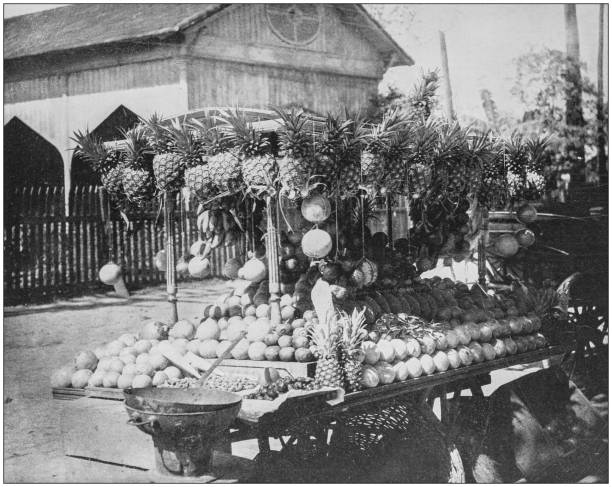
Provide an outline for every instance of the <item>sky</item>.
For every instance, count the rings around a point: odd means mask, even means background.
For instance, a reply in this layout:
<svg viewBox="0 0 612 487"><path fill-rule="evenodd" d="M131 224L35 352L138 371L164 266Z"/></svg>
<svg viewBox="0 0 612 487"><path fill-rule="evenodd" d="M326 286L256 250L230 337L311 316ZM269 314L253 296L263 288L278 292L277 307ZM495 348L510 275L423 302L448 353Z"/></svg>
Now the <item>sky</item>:
<svg viewBox="0 0 612 487"><path fill-rule="evenodd" d="M365 4L375 15L382 9L382 23L398 43L415 61L415 66L392 68L381 84L381 91L391 83L404 92L413 86L422 71L440 67L439 30L445 32L454 105L456 114L483 118L480 90L486 88L491 92L500 112L519 116L524 112L510 92L515 78L514 59L532 49L550 48L565 51L564 8L561 4ZM588 76L595 82L596 76L598 22L599 6L595 4L577 4L577 12L581 54L581 60L586 63ZM4 17L24 14L66 4L4 4ZM605 86L608 81L608 49L604 54ZM608 27L606 14L605 41L606 47Z"/></svg>

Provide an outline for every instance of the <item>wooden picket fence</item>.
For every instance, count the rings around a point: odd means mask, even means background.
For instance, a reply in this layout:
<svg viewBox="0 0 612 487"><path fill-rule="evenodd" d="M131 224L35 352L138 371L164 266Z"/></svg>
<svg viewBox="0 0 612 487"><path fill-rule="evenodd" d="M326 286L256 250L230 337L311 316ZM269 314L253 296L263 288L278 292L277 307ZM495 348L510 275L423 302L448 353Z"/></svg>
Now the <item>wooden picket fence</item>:
<svg viewBox="0 0 612 487"><path fill-rule="evenodd" d="M127 287L133 289L165 282L165 274L157 270L154 264L155 254L164 247L163 217L156 203L137 213L131 214L129 226L118 212L111 211L109 218L105 221L103 210L109 206L99 187L85 186L72 189L69 200L70 212L66 217L64 187L33 187L16 189L12 194L5 194L4 237L4 291L5 303L26 303L43 298L74 294L93 290L110 289L99 282L98 273L101 266L112 259L122 266ZM177 200L175 216L176 221L175 244L177 259L188 252L190 244L197 239L196 214L197 205L192 201L187 205ZM241 247L238 245L216 249L211 256L212 277L221 276L225 261L239 253Z"/></svg>

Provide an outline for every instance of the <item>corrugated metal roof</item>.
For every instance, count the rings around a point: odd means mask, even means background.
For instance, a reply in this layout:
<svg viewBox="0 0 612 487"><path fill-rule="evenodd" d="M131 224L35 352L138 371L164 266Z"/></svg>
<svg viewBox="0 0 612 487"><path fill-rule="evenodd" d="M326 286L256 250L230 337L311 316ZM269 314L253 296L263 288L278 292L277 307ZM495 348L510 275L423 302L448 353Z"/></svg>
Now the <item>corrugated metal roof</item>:
<svg viewBox="0 0 612 487"><path fill-rule="evenodd" d="M217 12L229 5L217 4L77 4L26 15L4 19L4 59L10 59L46 53L144 38L167 37Z"/></svg>

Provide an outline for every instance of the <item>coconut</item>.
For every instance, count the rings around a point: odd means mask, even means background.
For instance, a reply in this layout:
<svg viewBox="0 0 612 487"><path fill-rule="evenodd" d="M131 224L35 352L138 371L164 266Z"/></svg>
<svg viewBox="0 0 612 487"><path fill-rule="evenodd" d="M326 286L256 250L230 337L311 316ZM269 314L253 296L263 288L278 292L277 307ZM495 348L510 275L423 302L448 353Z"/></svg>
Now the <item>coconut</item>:
<svg viewBox="0 0 612 487"><path fill-rule="evenodd" d="M320 259L328 255L332 248L333 244L330 234L321 229L313 229L304 234L301 244L304 254L311 258Z"/></svg>
<svg viewBox="0 0 612 487"><path fill-rule="evenodd" d="M301 213L306 220L312 223L320 223L326 220L331 215L331 205L328 199L318 194L315 194L304 199L301 205Z"/></svg>
<svg viewBox="0 0 612 487"><path fill-rule="evenodd" d="M515 236L511 234L507 233L508 234L503 234L496 239L494 246L495 250L500 256L504 258L508 258L513 256L517 254L520 248L519 242Z"/></svg>
<svg viewBox="0 0 612 487"><path fill-rule="evenodd" d="M525 247L529 247L535 243L536 239L535 233L531 230L526 228L519 230L514 234L520 246Z"/></svg>
<svg viewBox="0 0 612 487"><path fill-rule="evenodd" d="M523 223L528 224L535 222L537 218L537 212L534 206L530 204L526 203L519 207L516 213L517 218Z"/></svg>

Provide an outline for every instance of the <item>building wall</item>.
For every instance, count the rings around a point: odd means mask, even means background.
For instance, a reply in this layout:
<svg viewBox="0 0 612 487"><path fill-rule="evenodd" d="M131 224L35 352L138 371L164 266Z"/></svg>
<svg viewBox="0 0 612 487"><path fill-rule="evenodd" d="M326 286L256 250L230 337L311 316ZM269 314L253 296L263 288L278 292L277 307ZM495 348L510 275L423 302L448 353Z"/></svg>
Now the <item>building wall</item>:
<svg viewBox="0 0 612 487"><path fill-rule="evenodd" d="M296 103L322 115L330 111L334 112L345 106L354 110L367 104L369 97L376 93L378 80L284 68L256 66L224 61L201 59L191 59L189 63L188 73L189 105L190 109L208 106L245 106L255 108L267 108Z"/></svg>

